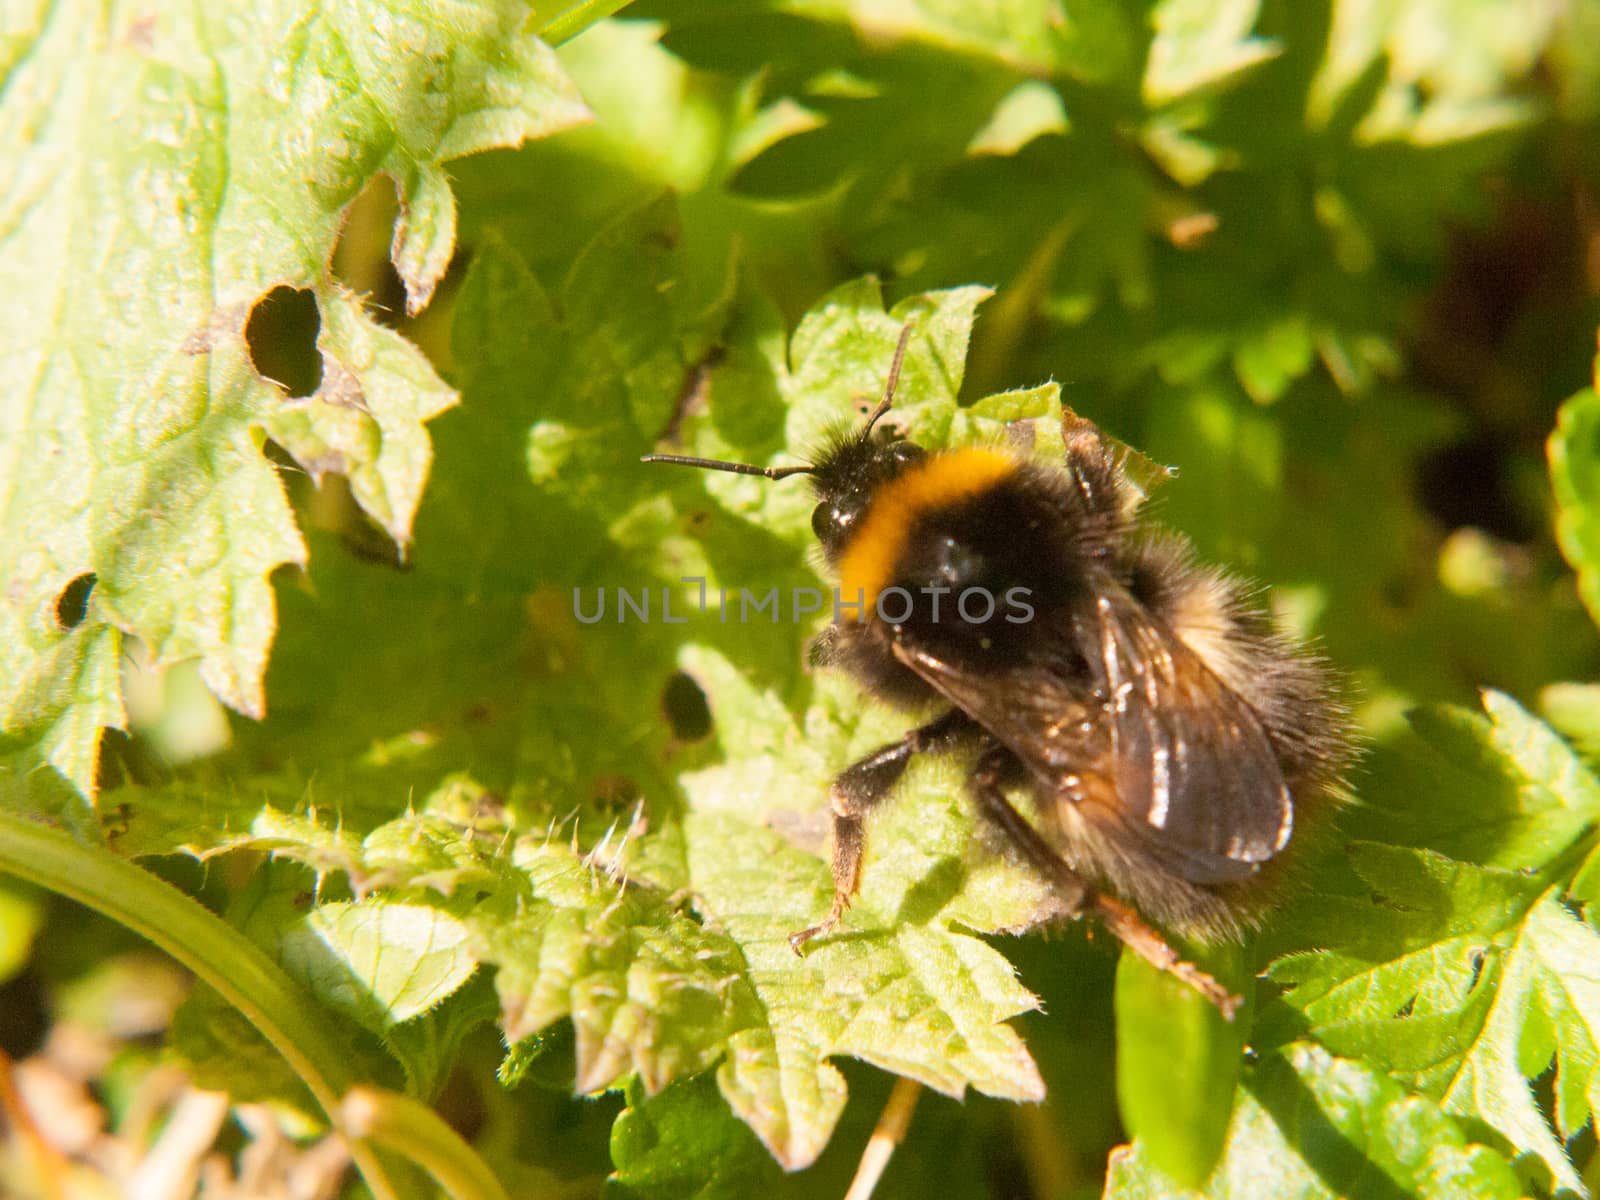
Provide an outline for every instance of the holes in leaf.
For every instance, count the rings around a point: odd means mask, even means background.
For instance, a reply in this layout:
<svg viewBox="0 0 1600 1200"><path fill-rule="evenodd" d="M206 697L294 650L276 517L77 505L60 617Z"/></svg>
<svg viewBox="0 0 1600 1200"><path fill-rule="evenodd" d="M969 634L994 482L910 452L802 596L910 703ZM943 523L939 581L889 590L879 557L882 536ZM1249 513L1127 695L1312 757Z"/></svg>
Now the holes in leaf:
<svg viewBox="0 0 1600 1200"><path fill-rule="evenodd" d="M399 326L406 313L406 298L403 284L390 259L395 224L399 210L394 181L389 175L381 173L374 176L348 208L332 260L334 276L349 289L364 298L365 307L375 320L391 327Z"/></svg>
<svg viewBox="0 0 1600 1200"><path fill-rule="evenodd" d="M1475 989L1482 977L1485 968L1487 956L1483 948L1474 948L1469 959L1472 975L1468 990L1469 992Z"/></svg>
<svg viewBox="0 0 1600 1200"><path fill-rule="evenodd" d="M348 207L332 259L332 272L338 281L361 298L366 313L377 323L402 331L425 352L448 341L449 305L440 305L464 280L471 253L458 245L427 306L419 313L408 316L406 287L391 258L400 208L393 177L379 172Z"/></svg>
<svg viewBox="0 0 1600 1200"><path fill-rule="evenodd" d="M281 286L274 288L253 307L245 326L245 338L254 368L261 376L278 384L293 398L309 397L319 389L322 378L322 359L316 343L320 328L320 313L312 291Z"/></svg>
<svg viewBox="0 0 1600 1200"><path fill-rule="evenodd" d="M60 627L65 630L76 629L86 618L90 595L97 581L94 573L84 573L71 580L57 597L55 604L55 616Z"/></svg>
<svg viewBox="0 0 1600 1200"><path fill-rule="evenodd" d="M699 741L711 733L713 721L706 695L694 679L686 673L680 671L673 674L664 686L661 699L662 707L676 740L684 742Z"/></svg>

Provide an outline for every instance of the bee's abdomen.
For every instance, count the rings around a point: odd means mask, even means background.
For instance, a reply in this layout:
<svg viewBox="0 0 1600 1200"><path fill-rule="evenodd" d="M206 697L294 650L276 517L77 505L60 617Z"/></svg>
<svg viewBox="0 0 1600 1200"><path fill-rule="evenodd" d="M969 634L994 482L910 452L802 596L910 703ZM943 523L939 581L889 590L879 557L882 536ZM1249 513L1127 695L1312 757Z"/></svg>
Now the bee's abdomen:
<svg viewBox="0 0 1600 1200"><path fill-rule="evenodd" d="M1224 572L1197 562L1187 539L1168 533L1136 544L1129 563L1130 591L1228 687L1252 709L1268 739L1299 810L1338 783L1353 756L1349 714L1339 697L1342 689L1328 662L1282 630L1250 598L1248 585Z"/></svg>

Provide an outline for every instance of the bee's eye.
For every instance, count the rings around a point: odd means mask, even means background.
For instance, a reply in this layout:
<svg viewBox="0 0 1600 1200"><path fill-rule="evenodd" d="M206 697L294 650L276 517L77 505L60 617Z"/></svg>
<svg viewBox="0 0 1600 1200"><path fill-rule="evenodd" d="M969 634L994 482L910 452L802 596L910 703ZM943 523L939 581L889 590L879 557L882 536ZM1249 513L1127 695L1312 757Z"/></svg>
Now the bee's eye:
<svg viewBox="0 0 1600 1200"><path fill-rule="evenodd" d="M811 511L811 531L826 550L833 552L845 543L845 538L861 513L861 504L853 504L847 499L834 498L823 501Z"/></svg>
<svg viewBox="0 0 1600 1200"><path fill-rule="evenodd" d="M814 534L819 540L827 540L833 531L832 508L828 503L824 502L817 505L813 511L811 523Z"/></svg>
<svg viewBox="0 0 1600 1200"><path fill-rule="evenodd" d="M918 461L925 457L926 452L920 447L910 442L901 441L895 443L889 447L889 453L896 466L906 466Z"/></svg>

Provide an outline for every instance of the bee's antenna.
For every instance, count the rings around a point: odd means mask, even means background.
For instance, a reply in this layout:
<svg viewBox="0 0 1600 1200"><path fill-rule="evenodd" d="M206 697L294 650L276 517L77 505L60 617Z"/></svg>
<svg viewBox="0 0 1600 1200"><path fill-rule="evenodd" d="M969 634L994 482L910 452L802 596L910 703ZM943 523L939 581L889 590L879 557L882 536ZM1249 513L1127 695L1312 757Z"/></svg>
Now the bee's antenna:
<svg viewBox="0 0 1600 1200"><path fill-rule="evenodd" d="M803 473L814 473L816 467L809 465L799 465L780 467L760 467L748 464L688 456L665 454L653 454L640 457L642 463L666 463L741 474L760 476L771 479L781 479L791 475Z"/></svg>
<svg viewBox="0 0 1600 1200"><path fill-rule="evenodd" d="M914 320L908 320L902 328L889 372L883 398L868 416L859 438L864 441L868 437L877 421L891 408L908 342L915 324Z"/></svg>

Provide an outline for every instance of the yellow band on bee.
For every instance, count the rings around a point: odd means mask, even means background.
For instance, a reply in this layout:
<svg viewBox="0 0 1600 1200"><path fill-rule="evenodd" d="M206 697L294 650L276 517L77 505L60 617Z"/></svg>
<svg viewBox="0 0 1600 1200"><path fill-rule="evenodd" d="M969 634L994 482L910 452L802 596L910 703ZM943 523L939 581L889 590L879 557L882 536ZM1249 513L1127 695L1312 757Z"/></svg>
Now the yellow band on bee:
<svg viewBox="0 0 1600 1200"><path fill-rule="evenodd" d="M874 610L879 594L891 584L894 569L904 553L914 521L925 511L981 494L1017 471L1018 461L1004 452L983 447L936 453L879 488L872 497L859 529L849 542L840 561L840 595L845 602L852 604L859 593L864 601L855 618L860 620Z"/></svg>

